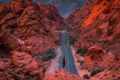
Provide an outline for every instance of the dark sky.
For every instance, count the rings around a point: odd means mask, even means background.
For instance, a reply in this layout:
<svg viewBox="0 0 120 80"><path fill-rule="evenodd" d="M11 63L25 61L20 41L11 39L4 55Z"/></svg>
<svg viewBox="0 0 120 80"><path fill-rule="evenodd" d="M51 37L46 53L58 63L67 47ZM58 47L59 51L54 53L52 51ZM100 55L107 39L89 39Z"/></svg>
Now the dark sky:
<svg viewBox="0 0 120 80"><path fill-rule="evenodd" d="M11 1L9 0L0 0L0 3L5 2Z"/></svg>
<svg viewBox="0 0 120 80"><path fill-rule="evenodd" d="M71 15L71 13L74 9L83 5L84 1L85 0L32 0L35 2L42 2L40 3L49 4L47 3L55 5L58 9L60 14L63 16L68 16L70 13ZM7 2L11 0L9 0L0 0L0 2Z"/></svg>

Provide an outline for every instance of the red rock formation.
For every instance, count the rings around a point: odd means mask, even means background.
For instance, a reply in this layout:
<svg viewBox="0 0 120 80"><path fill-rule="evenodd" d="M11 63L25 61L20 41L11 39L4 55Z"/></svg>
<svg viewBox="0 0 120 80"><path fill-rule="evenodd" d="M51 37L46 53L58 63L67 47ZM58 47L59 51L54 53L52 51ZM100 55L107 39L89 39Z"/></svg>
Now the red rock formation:
<svg viewBox="0 0 120 80"><path fill-rule="evenodd" d="M68 21L71 25L75 26L71 32L71 33L76 40L78 40L78 42L76 42L76 45L79 45L89 47L94 44L99 44L108 49L110 45L114 45L112 44L118 43L120 35L119 37L120 32L119 34L119 30L118 28L120 27L119 24L119 18L120 16L118 14L120 13L119 8L120 7L119 3L120 2L116 3L117 0L111 0L109 1L105 0L99 1L101 0L97 0L97 2L88 4L88 5L83 6L83 8L82 9L78 9L74 12L73 13L68 19ZM109 45L107 45L108 43ZM76 36L77 35L79 36Z"/></svg>
<svg viewBox="0 0 120 80"><path fill-rule="evenodd" d="M29 79L38 80L42 80L40 76L44 77L45 69L48 67L44 67L47 65L39 59L39 62L32 56L40 53L43 53L51 49L55 48L57 40L57 30L58 32L60 28L61 29L62 22L62 18L58 13L57 9L54 6L50 5L46 5L42 4L32 3L32 0L11 0L11 2L10 3L6 3L4 4L0 3L0 47L0 80L17 80L15 79L24 80L31 80ZM8 62L3 59L7 58L10 62ZM5 54L3 58L2 54ZM7 50L7 51L4 50L8 49Z"/></svg>
<svg viewBox="0 0 120 80"><path fill-rule="evenodd" d="M75 50L83 49L87 50L85 52L83 51L78 51L77 53L83 54L81 53L84 52L84 56L78 56L80 54L77 54L77 59L82 57L82 60L78 59L79 61L78 62L76 58L76 61L81 72L80 76L73 75L68 73L69 72L61 71L55 73L57 74L53 75L46 75L44 74L49 63L49 61L45 63L35 57L36 53L43 53L47 51L56 47L58 39L58 31L62 28L63 22L61 17L58 13L57 9L54 6L50 5L46 5L42 4L32 3L32 0L13 0L9 3L3 3L5 4L0 3L0 80L18 80L16 79L23 80L43 80L44 76L45 76L45 80L80 80L82 75L83 80L84 78L90 80L107 80L109 79L114 80L119 80L120 78L120 53L120 48L119 50L120 44L119 42L120 38L120 5L120 1L118 0L86 0L86 1L85 5L81 8L74 11L67 20L70 26L69 27L69 31L74 41L74 44ZM91 73L97 68L103 69L101 71L93 74ZM91 74L91 76L85 75L89 70Z"/></svg>
<svg viewBox="0 0 120 80"><path fill-rule="evenodd" d="M62 19L59 15L58 12L54 6L50 5L32 4L32 1L30 5L30 1L26 2L28 1L25 2L21 0L14 0L7 4L1 5L2 10L1 10L1 14L5 14L3 15L0 21L0 27L1 25L0 31L1 43L7 44L11 49L15 49L23 51L27 51L33 53L39 53L44 52L49 49L54 48L54 47L56 44L57 39L56 34L57 36L57 32L61 27L62 23ZM8 12L6 14L2 13L4 10L8 10ZM7 9L3 7L7 5ZM39 49L38 46L41 46ZM34 41L31 40L35 39L34 40ZM42 48L43 46L44 48L44 49ZM37 44L39 45L36 45Z"/></svg>
<svg viewBox="0 0 120 80"><path fill-rule="evenodd" d="M29 72L31 74L35 74L39 73L39 65L35 59L30 55L24 52L13 51L11 52L12 54L12 58L11 56L12 60L12 63L18 67L23 68L23 69L25 72Z"/></svg>
<svg viewBox="0 0 120 80"><path fill-rule="evenodd" d="M70 17L68 17L68 23L72 25L73 27L71 31L70 32L72 36L76 40L74 46L79 50L80 48L84 48L88 50L84 57L84 62L83 64L84 68L93 69L95 69L95 67L100 67L106 70L107 69L111 67L111 68L115 69L113 65L118 65L120 64L119 62L120 56L118 56L120 52L119 48L120 46L119 42L120 38L120 25L119 27L120 21L120 1L118 0L95 0L95 2L90 2L86 4L81 8L80 9L76 9ZM118 76L119 76L118 72L115 72L116 75L117 73L116 77L114 76L112 79L111 75L115 75L110 70L107 71L111 73L110 74L103 76L101 76L108 73L106 72L100 72L100 74L99 76L95 75L96 76L94 79L94 75L90 80L98 80L117 79L119 80ZM92 51L90 50L92 46L97 45L98 45L102 47L101 51L100 52L98 47L93 48ZM118 61L115 60L117 59ZM97 49L99 50L96 50ZM100 77L102 78L99 78Z"/></svg>
<svg viewBox="0 0 120 80"><path fill-rule="evenodd" d="M55 73L57 74L53 75L46 76L44 80L81 80L79 76L73 75L68 73L63 70L57 72Z"/></svg>

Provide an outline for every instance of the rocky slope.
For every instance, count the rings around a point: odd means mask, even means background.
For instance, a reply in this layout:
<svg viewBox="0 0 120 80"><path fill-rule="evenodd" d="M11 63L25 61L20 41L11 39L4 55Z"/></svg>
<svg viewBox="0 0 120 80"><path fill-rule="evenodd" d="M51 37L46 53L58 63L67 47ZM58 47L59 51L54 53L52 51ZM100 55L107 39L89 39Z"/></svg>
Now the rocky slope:
<svg viewBox="0 0 120 80"><path fill-rule="evenodd" d="M72 27L70 27L71 29L69 30L71 34L75 41L74 43L74 47L76 47L78 54L82 55L84 58L84 68L91 69L89 70L95 69L95 67L103 68L105 71L100 72L100 75L98 72L98 75L92 76L91 80L105 80L109 79L113 80L115 79L119 80L119 74L115 73L116 74L118 74L112 78L112 77L109 76L114 74L110 72L110 74L103 76L102 76L103 74L107 74L106 70L111 67L112 68L114 68L113 64L114 65L118 65L118 69L120 65L119 59L120 61L120 55L119 57L120 49L119 51L120 43L120 5L120 1L118 0L94 0L96 1L91 0L87 0L85 5L81 8L76 9L70 16L66 19L68 22ZM101 79L100 77L101 76Z"/></svg>

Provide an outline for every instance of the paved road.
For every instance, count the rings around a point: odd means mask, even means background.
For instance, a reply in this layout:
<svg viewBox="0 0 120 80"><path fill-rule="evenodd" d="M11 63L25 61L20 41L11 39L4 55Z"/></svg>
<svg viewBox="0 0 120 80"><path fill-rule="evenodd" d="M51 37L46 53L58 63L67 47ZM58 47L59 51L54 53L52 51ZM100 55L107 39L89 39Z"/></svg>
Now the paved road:
<svg viewBox="0 0 120 80"><path fill-rule="evenodd" d="M64 68L64 69L73 74L79 75L78 71L77 70L77 66L76 68L75 61L73 55L72 51L73 53L71 46L69 42L70 38L69 40L69 34L65 31L61 31L59 37L60 35L60 39L58 48L55 49L56 57L56 58L52 60L51 64L46 73L46 74L50 75L55 73L55 71L57 71Z"/></svg>
<svg viewBox="0 0 120 80"><path fill-rule="evenodd" d="M70 43L70 39L69 34L65 31L61 31L60 34L60 41L61 51L64 56L65 56L65 65L64 66L67 71L74 74L78 74L77 68L75 64L75 61L73 56L71 47Z"/></svg>

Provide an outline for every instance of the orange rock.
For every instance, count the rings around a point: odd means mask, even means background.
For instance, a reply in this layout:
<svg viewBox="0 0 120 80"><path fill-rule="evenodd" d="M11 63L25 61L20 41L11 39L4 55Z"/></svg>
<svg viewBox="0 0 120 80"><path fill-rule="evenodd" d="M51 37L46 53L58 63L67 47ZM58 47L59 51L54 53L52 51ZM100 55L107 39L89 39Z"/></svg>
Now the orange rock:
<svg viewBox="0 0 120 80"><path fill-rule="evenodd" d="M86 27L92 24L101 13L106 9L107 9L108 5L108 2L105 0L104 0L98 4L94 5L91 10L91 12L88 17L88 18L85 19L83 23L83 26Z"/></svg>
<svg viewBox="0 0 120 80"><path fill-rule="evenodd" d="M25 52L12 51L11 54L12 52L12 58L11 56L13 64L17 66L22 66L28 64L32 61L32 56Z"/></svg>
<svg viewBox="0 0 120 80"><path fill-rule="evenodd" d="M25 66L25 70L26 70L32 74L38 74L39 72L39 68L38 64L34 58L32 61L32 62Z"/></svg>

